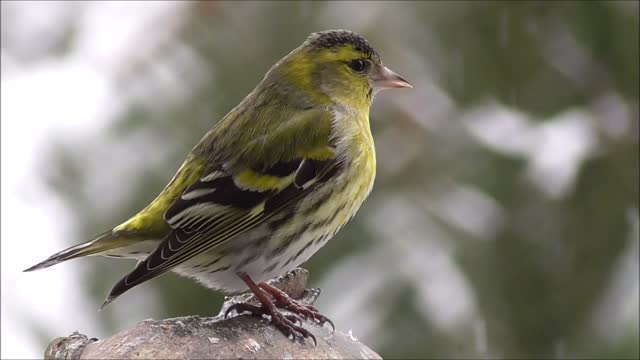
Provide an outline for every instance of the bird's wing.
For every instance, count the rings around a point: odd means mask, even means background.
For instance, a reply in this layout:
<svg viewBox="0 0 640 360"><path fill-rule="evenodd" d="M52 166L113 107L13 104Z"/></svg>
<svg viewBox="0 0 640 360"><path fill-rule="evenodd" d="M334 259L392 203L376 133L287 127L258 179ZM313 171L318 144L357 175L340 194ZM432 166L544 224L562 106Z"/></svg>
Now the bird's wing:
<svg viewBox="0 0 640 360"><path fill-rule="evenodd" d="M282 128L294 136L284 136L276 132L266 139L258 137L245 148L258 147L262 152L273 153L273 147L283 148L290 147L291 151L287 151L288 157L274 163L271 159L268 166L260 164L265 162L256 152L253 162L246 166L229 163L216 167L186 189L176 200L164 215L172 230L153 253L136 266L134 270L115 285L103 306L134 286L151 279L194 257L228 241L237 235L255 227L290 206L296 206L299 200L335 174L341 165L334 154L328 138L310 146L300 140L298 136L305 137L306 121L331 121L326 114L319 113L314 116L303 117L300 124ZM238 153L246 156L246 150ZM270 144L274 138L278 141Z"/></svg>

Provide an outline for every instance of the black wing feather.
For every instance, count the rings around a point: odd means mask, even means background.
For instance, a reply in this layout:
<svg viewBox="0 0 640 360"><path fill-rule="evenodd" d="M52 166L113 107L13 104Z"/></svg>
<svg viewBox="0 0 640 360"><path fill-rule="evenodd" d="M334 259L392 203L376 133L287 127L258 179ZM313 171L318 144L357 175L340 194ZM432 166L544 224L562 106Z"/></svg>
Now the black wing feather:
<svg viewBox="0 0 640 360"><path fill-rule="evenodd" d="M215 187L215 191L193 199L178 198L164 216L169 220L196 205L209 204L232 206L240 211L211 218L204 217L198 220L187 222L173 229L153 253L137 265L133 271L118 282L111 291L103 307L120 295L130 289L167 271L179 264L195 256L216 246L270 218L288 206L295 206L297 201L309 193L319 184L334 176L341 167L336 160L319 161L306 159L282 164L277 164L267 169L270 173L287 176L296 171L295 179L293 183L279 192L267 191L261 192L238 188L230 175L207 181L199 181L188 188L184 193ZM262 213L250 216L250 210L263 201L266 202ZM292 170L289 174L284 170Z"/></svg>

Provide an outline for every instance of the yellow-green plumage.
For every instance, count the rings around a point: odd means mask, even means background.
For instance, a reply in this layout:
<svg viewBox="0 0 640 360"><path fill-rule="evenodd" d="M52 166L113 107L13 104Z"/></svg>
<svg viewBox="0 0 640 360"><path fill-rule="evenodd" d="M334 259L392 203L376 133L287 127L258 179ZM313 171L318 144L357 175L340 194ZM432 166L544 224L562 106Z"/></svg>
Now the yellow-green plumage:
<svg viewBox="0 0 640 360"><path fill-rule="evenodd" d="M212 288L236 292L247 287L236 274L245 273L258 283L290 270L305 261L331 238L357 211L371 190L374 181L376 164L374 145L369 126L369 109L374 95L379 89L409 86L404 80L383 66L377 53L359 36L347 31L330 31L312 34L304 43L273 66L259 85L236 107L214 126L194 148L171 181L151 204L127 221L90 242L62 251L28 270L43 268L78 256L97 255L133 258L141 261L134 270L116 285L107 299L107 303L134 286L170 270L195 279Z"/></svg>

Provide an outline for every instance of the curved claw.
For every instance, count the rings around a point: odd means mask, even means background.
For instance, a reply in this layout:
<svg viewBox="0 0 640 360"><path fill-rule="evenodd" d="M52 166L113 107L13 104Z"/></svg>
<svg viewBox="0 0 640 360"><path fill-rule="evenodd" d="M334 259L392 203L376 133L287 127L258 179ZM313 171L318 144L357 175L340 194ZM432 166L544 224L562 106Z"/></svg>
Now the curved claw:
<svg viewBox="0 0 640 360"><path fill-rule="evenodd" d="M235 304L231 306L225 311L224 318L225 319L227 319L229 315L230 312L234 310L235 310L235 306L238 304Z"/></svg>
<svg viewBox="0 0 640 360"><path fill-rule="evenodd" d="M324 326L325 323L327 323L331 326L332 330L332 334L335 333L335 326L331 320L325 316L316 311L312 310L311 311L311 315L315 323L316 321L320 326Z"/></svg>
<svg viewBox="0 0 640 360"><path fill-rule="evenodd" d="M308 338L311 338L314 342L314 347L317 346L317 340L315 336L312 333L305 329L301 327L294 325L295 327L295 331L299 332L303 341L304 339Z"/></svg>
<svg viewBox="0 0 640 360"><path fill-rule="evenodd" d="M245 312L249 312L251 315L258 316L262 316L264 313L263 309L260 307L245 303L237 303L230 306L225 312L224 318L227 319L229 314L230 313L235 310L237 313L239 315Z"/></svg>
<svg viewBox="0 0 640 360"><path fill-rule="evenodd" d="M317 340L315 336L310 332L301 326L295 324L302 321L294 315L286 314L287 315L277 312L272 315L272 323L287 337L292 336L293 341L300 340L304 343L304 339L309 338L313 339L314 343L314 346L317 346Z"/></svg>
<svg viewBox="0 0 640 360"><path fill-rule="evenodd" d="M314 347L317 347L317 342L316 338L313 334L309 333L309 337L311 337L313 339L314 343Z"/></svg>
<svg viewBox="0 0 640 360"><path fill-rule="evenodd" d="M228 308L225 312L224 317L224 319L227 319L229 315L232 311L237 310L239 304L234 304ZM235 311L239 314L241 312L237 311Z"/></svg>
<svg viewBox="0 0 640 360"><path fill-rule="evenodd" d="M331 320L325 317L325 320L326 321L321 323L322 326L326 322L330 324L332 329L331 332L333 335L335 332L335 326Z"/></svg>
<svg viewBox="0 0 640 360"><path fill-rule="evenodd" d="M335 326L333 322L328 318L320 313L316 309L311 306L299 306L299 307L290 305L285 307L287 310L291 311L305 319L311 319L315 323L323 327L325 323L330 324L332 329L332 334L335 333Z"/></svg>

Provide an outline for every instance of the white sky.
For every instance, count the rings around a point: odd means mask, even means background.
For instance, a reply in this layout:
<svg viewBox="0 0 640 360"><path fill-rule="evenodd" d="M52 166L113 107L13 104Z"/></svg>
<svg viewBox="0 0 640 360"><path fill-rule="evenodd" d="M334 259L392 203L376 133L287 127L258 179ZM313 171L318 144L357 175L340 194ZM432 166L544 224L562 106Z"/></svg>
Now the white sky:
<svg viewBox="0 0 640 360"><path fill-rule="evenodd" d="M140 4L93 3L85 8L84 19L89 21L80 22L82 37L69 54L61 58L45 57L36 62L25 64L15 60L3 47L2 52L1 110L2 190L1 264L2 268L2 358L40 358L44 350L29 330L29 321L44 324L52 334L66 335L76 330L99 337L100 331L95 321L98 305L85 299L79 276L81 265L74 262L31 273L20 272L68 245L64 240L70 229L69 213L62 202L44 186L38 166L50 140L59 136L67 138L96 137L117 110L119 97L112 89L109 68L126 48L136 29L155 8L167 8L167 3ZM16 2L8 5L3 2L3 15L8 8L23 16L10 36L25 36L24 43L46 46L58 22L80 7L69 3L51 2L20 4ZM120 16L124 11L128 14L128 22ZM39 51L23 47L19 50L27 52ZM118 19L119 27L112 27L114 18ZM75 316L69 317L70 309Z"/></svg>
<svg viewBox="0 0 640 360"><path fill-rule="evenodd" d="M63 241L69 225L69 215L62 203L43 186L37 166L47 139L54 133L64 132L78 135L87 134L101 122L95 111L101 108L97 102L104 94L98 84L91 82L92 74L80 65L46 62L27 71L13 71L2 76L2 105L1 109L2 127L2 253L2 332L3 336L2 357L6 358L42 356L26 327L22 327L19 315L27 315L35 321L49 324L56 333L67 334L79 327L87 327L87 332L96 331L90 322L81 320L91 318L82 314L90 308L81 295L85 293L76 287L81 283L73 270L75 265L61 266L33 273L22 273L21 270L61 249L67 243ZM76 319L69 319L65 311L55 311L64 308L74 310L78 315ZM78 294L76 296L56 296L60 293Z"/></svg>

